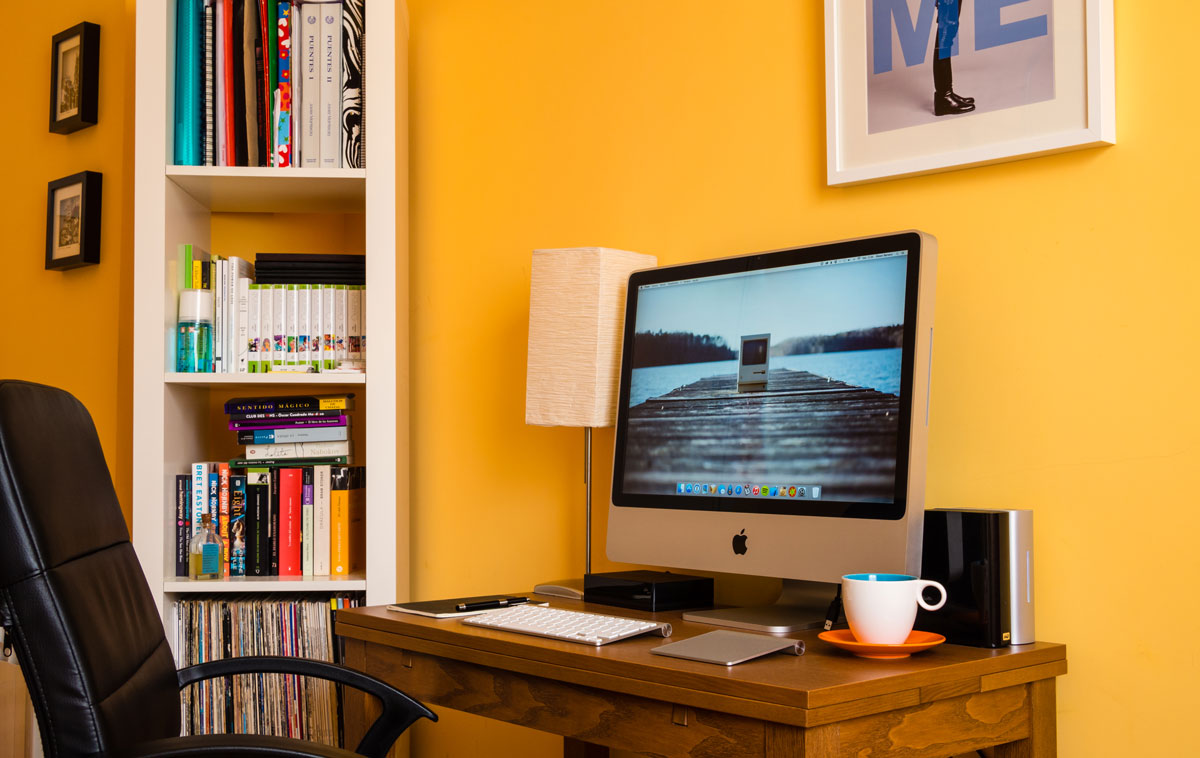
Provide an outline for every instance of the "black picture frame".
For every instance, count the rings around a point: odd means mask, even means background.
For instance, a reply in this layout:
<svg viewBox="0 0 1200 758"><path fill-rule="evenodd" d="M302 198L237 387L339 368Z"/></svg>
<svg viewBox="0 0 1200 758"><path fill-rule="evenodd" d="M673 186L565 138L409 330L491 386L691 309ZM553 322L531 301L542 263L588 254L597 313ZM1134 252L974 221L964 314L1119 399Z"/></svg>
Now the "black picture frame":
<svg viewBox="0 0 1200 758"><path fill-rule="evenodd" d="M65 270L100 263L100 248L102 173L85 171L48 182L46 229L45 269L50 270Z"/></svg>
<svg viewBox="0 0 1200 758"><path fill-rule="evenodd" d="M51 59L49 132L67 134L97 124L98 98L100 25L84 22L57 34L52 38ZM64 58L69 59L67 65L62 64Z"/></svg>

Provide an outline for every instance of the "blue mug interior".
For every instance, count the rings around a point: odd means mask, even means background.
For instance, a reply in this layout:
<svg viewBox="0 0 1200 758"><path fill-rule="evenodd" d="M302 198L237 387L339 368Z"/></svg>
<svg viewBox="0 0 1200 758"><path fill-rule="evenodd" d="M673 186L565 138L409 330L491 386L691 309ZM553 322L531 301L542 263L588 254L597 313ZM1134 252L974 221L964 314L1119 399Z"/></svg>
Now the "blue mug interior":
<svg viewBox="0 0 1200 758"><path fill-rule="evenodd" d="M862 573L858 574L843 575L843 579L858 581L867 581L890 582L909 581L916 580L918 577L908 575L881 573Z"/></svg>

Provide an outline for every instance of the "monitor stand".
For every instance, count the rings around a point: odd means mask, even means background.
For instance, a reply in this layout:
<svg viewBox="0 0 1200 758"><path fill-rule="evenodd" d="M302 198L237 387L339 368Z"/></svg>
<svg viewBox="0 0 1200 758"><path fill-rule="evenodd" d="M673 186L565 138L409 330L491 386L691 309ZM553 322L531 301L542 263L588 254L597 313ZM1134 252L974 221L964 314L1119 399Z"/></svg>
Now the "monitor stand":
<svg viewBox="0 0 1200 758"><path fill-rule="evenodd" d="M823 627L830 605L837 591L837 584L784 579L781 595L773 605L726 608L702 611L690 611L682 613L684 620L740 629L773 633L787 633Z"/></svg>

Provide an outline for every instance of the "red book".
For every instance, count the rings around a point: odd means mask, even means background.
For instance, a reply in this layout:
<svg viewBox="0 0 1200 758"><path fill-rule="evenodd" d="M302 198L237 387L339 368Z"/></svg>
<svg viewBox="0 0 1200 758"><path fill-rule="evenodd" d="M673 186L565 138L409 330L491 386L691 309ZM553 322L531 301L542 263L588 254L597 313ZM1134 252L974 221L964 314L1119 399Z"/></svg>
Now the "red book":
<svg viewBox="0 0 1200 758"><path fill-rule="evenodd" d="M218 468L218 511L217 518L218 532L224 544L224 555L223 576L229 577L230 548L229 535L230 505L230 466L226 463L219 463Z"/></svg>
<svg viewBox="0 0 1200 758"><path fill-rule="evenodd" d="M236 143L236 134L234 124L234 102L233 37L232 33L233 21L233 13L232 0L221 0L223 11L222 27L220 31L224 44L223 55L224 59L223 78L221 85L224 102L224 123L222 127L226 136L228 166L237 166Z"/></svg>
<svg viewBox="0 0 1200 758"><path fill-rule="evenodd" d="M302 552L301 548L302 530L302 471L298 468L283 468L279 470L280 480L280 495L279 499L280 517L279 576L302 576Z"/></svg>

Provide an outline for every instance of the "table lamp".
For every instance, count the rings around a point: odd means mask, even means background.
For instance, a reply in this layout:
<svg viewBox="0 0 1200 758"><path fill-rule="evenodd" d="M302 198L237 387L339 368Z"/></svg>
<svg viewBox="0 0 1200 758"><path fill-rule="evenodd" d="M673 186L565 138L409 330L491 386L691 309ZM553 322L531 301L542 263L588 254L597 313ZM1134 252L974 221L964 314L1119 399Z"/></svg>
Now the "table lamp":
<svg viewBox="0 0 1200 758"><path fill-rule="evenodd" d="M584 476L586 501L585 574L591 573L591 429L615 424L625 297L630 273L658 265L654 256L607 248L591 247L586 248L546 249L532 251L530 317L527 371L526 424L584 428ZM583 580L574 578L535 586L535 593L582 599Z"/></svg>

